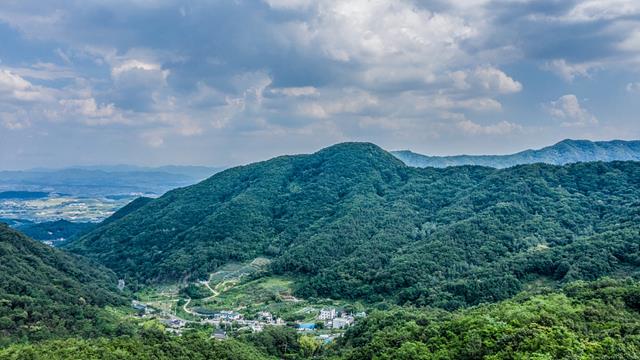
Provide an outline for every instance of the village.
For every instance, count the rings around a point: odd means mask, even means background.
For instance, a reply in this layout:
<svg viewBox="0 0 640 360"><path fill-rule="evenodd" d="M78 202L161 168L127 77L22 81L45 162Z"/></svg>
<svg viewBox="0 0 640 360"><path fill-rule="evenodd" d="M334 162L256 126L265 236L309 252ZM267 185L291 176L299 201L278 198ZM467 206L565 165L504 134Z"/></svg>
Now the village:
<svg viewBox="0 0 640 360"><path fill-rule="evenodd" d="M140 299L132 301L131 306L136 316L142 319L154 319L163 324L166 331L178 335L197 327L205 326L211 328L211 337L220 340L241 332L260 332L269 326L286 326L309 335L314 335L323 342L330 342L342 334L359 319L366 317L366 313L361 308L358 312L353 307L346 308L339 303L328 305L327 301L309 302L291 295L292 281L270 276L257 276L256 274L264 275L264 270L270 261L262 257L245 264L229 264L210 275L206 281L201 280L194 283L162 287L139 294ZM199 297L194 298L185 291L189 288L197 292ZM119 288L124 288L124 280L118 283Z"/></svg>
<svg viewBox="0 0 640 360"><path fill-rule="evenodd" d="M357 319L366 317L366 312L351 313L333 308L323 308L318 311L314 322L298 321L294 323L287 322L267 311L260 311L254 319L246 319L242 313L231 310L223 310L209 314L194 313L201 318L197 320L188 320L152 307L147 304L134 300L132 303L132 307L140 318L157 319L165 326L165 331L178 335L189 329L189 324L207 325L213 327L212 338L220 340L226 339L230 330L237 332L245 331L262 332L266 326L287 326L294 327L300 332L316 334L318 338L326 342L331 342L336 336L341 336L344 330L355 323Z"/></svg>

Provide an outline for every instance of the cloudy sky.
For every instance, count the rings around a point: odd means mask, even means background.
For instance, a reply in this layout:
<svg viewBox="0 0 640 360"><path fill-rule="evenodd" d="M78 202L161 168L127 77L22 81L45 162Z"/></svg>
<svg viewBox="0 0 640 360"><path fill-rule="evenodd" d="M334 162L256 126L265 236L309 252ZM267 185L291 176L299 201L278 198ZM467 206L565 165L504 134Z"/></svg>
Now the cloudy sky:
<svg viewBox="0 0 640 360"><path fill-rule="evenodd" d="M455 0L315 0L228 0L222 1L132 0L70 0L66 1L2 0L0 7L0 169L87 164L190 164L231 165L265 159L278 154L310 152L334 143L346 141L372 141L387 149L409 149L428 154L503 153L547 145L565 138L612 139L640 138L640 7L638 0Z"/></svg>

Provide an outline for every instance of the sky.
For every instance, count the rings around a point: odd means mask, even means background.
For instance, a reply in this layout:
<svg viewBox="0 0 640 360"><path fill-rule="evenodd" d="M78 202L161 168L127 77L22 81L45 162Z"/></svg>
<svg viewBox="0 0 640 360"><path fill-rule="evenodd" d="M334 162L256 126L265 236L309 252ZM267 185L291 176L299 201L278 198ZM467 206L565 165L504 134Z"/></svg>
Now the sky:
<svg viewBox="0 0 640 360"><path fill-rule="evenodd" d="M142 165L189 164L228 166L262 160L281 154L308 153L341 141L369 141L389 150L409 149L431 155L474 154L499 154L546 146L566 138L599 140L640 138L640 3L636 0L422 0L227 0L223 1L171 0L1 0L0 5L0 169L122 163Z"/></svg>

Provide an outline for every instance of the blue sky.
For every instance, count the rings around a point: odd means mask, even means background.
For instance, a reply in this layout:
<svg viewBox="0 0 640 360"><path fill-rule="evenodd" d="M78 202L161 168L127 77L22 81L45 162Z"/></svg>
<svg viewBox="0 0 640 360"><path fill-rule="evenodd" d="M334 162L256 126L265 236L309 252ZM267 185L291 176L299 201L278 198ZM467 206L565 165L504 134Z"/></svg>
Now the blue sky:
<svg viewBox="0 0 640 360"><path fill-rule="evenodd" d="M635 0L532 1L522 0L411 1L407 0L286 0L184 1L164 0L60 1L4 0L0 6L0 169L71 165L127 163L143 165L178 164L231 165L266 159L275 155L308 152L342 141L371 141L387 149L410 149L427 154L504 153L544 146L568 137L598 140L640 138L640 72L640 2Z"/></svg>

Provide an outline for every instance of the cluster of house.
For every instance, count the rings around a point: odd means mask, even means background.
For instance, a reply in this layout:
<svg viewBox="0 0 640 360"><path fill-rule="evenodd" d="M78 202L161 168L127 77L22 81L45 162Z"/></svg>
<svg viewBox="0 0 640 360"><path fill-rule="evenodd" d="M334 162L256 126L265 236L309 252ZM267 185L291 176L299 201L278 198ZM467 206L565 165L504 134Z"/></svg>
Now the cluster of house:
<svg viewBox="0 0 640 360"><path fill-rule="evenodd" d="M222 340L226 339L226 332L219 326L227 325L234 323L241 327L236 330L250 330L254 332L259 332L263 331L265 326L283 326L286 324L283 319L277 318L269 312L265 311L258 313L256 320L245 320L242 315L238 313L230 311L223 311L214 314L210 319L203 320L203 322L213 324L218 326L212 335L212 337L218 340Z"/></svg>
<svg viewBox="0 0 640 360"><path fill-rule="evenodd" d="M322 308L316 319L324 322L324 327L328 329L343 329L353 324L356 318L362 317L366 317L366 313L362 312L354 314L350 314L345 311L338 311L334 308ZM311 323L302 323L298 324L298 331L310 331L315 330L317 324Z"/></svg>
<svg viewBox="0 0 640 360"><path fill-rule="evenodd" d="M366 317L366 313L362 312L354 314L347 313L346 311L342 311L338 312L335 308L322 308L317 318L319 320L324 321L325 328L340 329L346 328L354 323L355 318L362 317Z"/></svg>
<svg viewBox="0 0 640 360"><path fill-rule="evenodd" d="M238 321L243 319L243 315L239 313L232 311L226 310L224 310L213 314L211 317L214 321L221 322L231 322Z"/></svg>
<svg viewBox="0 0 640 360"><path fill-rule="evenodd" d="M231 311L221 311L211 315L208 319L202 320L202 323L206 323L218 326L226 326L233 323L239 326L238 330L250 330L254 332L259 332L263 330L265 326L283 326L286 324L283 319L277 318L269 312L259 312L256 320L250 320L244 319L243 315L239 313Z"/></svg>
<svg viewBox="0 0 640 360"><path fill-rule="evenodd" d="M168 332L177 334L181 334L181 330L183 329L186 324L186 321L178 318L171 318L167 319L163 319L159 321L164 324L166 326L165 330Z"/></svg>

